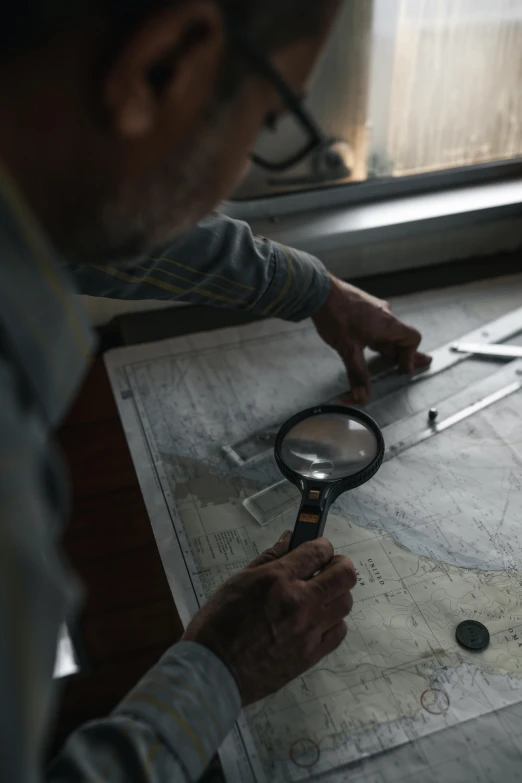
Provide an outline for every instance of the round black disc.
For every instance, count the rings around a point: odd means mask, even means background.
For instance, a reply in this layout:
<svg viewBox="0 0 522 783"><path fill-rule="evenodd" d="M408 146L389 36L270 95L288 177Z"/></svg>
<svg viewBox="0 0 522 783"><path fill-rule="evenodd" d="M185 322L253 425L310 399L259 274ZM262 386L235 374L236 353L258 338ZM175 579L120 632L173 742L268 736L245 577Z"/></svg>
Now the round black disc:
<svg viewBox="0 0 522 783"><path fill-rule="evenodd" d="M476 651L484 650L488 647L490 640L490 635L488 629L480 622L472 620L462 621L457 627L456 632L457 642L463 647L469 650Z"/></svg>

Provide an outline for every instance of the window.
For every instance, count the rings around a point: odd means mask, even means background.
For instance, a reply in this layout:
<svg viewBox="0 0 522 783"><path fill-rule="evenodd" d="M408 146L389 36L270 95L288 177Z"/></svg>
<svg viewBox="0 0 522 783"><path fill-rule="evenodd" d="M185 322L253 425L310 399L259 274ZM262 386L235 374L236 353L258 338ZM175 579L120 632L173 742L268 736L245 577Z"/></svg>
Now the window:
<svg viewBox="0 0 522 783"><path fill-rule="evenodd" d="M330 136L349 142L351 178L333 184L353 183L387 177L402 177L512 159L522 154L522 0L350 0L346 5L311 89L307 104ZM269 175L254 167L236 194L237 200L332 185L321 179L310 160L289 173ZM260 153L283 158L298 149L304 139L293 120L285 117L275 133L265 133L258 144Z"/></svg>

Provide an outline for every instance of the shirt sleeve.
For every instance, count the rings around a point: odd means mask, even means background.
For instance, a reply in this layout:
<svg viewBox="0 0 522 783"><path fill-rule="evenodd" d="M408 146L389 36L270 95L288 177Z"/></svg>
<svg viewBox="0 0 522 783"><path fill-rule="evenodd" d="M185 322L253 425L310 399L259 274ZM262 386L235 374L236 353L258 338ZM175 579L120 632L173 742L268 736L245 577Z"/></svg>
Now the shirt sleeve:
<svg viewBox="0 0 522 783"><path fill-rule="evenodd" d="M0 463L0 755L0 781L35 783L44 779L50 782L153 783L197 781L238 718L241 706L238 688L232 675L219 659L201 645L182 643L172 647L108 718L88 724L72 735L45 775L40 767L48 729L52 722L55 693L53 675L59 630L75 605L77 591L56 540L67 510L67 498L61 460L49 442L48 427L23 378L10 362L0 360Z"/></svg>
<svg viewBox="0 0 522 783"><path fill-rule="evenodd" d="M154 299L206 305L248 312L261 317L276 317L291 321L301 321L315 314L325 304L329 291L329 276L323 264L315 257L254 235L247 224L218 215L213 215L202 221L194 231L150 256L139 259L132 264L117 266L68 265L82 294L93 296L134 300Z"/></svg>
<svg viewBox="0 0 522 783"><path fill-rule="evenodd" d="M239 693L235 681L229 671L214 654L200 645L182 642L172 648L108 718L88 724L70 737L61 753L51 766L47 779L48 783L87 783L93 780L110 783L130 783L134 782L161 783L165 781L198 781L237 720L241 706Z"/></svg>

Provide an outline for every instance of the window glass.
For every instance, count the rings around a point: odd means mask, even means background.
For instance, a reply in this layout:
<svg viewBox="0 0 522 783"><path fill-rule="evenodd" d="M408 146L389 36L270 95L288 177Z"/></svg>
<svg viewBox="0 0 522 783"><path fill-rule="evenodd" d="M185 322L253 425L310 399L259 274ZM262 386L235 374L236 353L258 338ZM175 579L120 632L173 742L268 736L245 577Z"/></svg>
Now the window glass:
<svg viewBox="0 0 522 783"><path fill-rule="evenodd" d="M403 176L513 158L522 155L522 0L352 0L346 3L330 45L311 87L307 104L330 136L350 142L353 176L335 184L391 176ZM254 167L236 195L237 199L312 188L331 183L317 181L312 161L282 175L270 175ZM265 156L282 157L298 149L304 139L291 118L284 119L274 133L264 133L259 148Z"/></svg>
<svg viewBox="0 0 522 783"><path fill-rule="evenodd" d="M374 47L370 117L373 132L370 145L369 176L407 175L516 157L522 152L522 0L402 0L398 3L380 0L375 7Z"/></svg>

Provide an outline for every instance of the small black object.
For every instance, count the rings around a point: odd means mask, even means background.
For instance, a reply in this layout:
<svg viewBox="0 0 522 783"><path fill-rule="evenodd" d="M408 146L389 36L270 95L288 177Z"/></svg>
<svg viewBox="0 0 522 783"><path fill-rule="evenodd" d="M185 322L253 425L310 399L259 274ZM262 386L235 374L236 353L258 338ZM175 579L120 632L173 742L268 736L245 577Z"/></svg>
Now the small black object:
<svg viewBox="0 0 522 783"><path fill-rule="evenodd" d="M456 632L457 642L463 647L469 650L476 651L482 651L488 647L490 640L490 635L488 629L480 622L472 620L462 621L457 627Z"/></svg>
<svg viewBox="0 0 522 783"><path fill-rule="evenodd" d="M432 422L436 421L436 420L438 416L438 410L434 408L433 408L429 410L429 421Z"/></svg>

